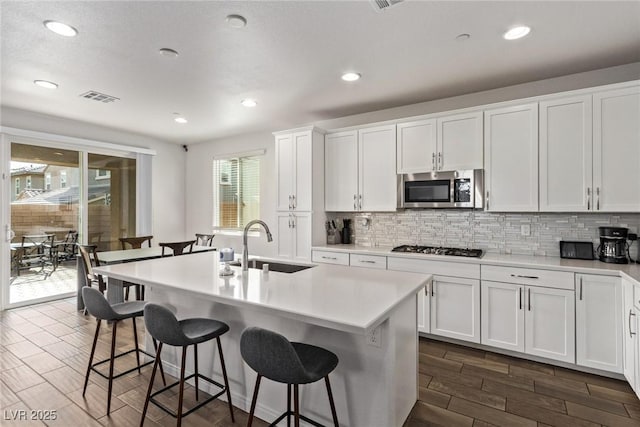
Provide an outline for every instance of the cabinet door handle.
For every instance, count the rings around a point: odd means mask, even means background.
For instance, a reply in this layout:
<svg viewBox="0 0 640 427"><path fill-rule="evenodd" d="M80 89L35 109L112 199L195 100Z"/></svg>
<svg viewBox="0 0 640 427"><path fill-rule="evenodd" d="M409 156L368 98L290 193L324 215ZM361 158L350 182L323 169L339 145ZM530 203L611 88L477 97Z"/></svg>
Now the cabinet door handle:
<svg viewBox="0 0 640 427"><path fill-rule="evenodd" d="M424 290L425 288L425 295L428 296L429 294L429 285L427 285L429 284L425 285Z"/></svg>
<svg viewBox="0 0 640 427"><path fill-rule="evenodd" d="M360 193L359 198L359 210L362 210L362 196Z"/></svg>
<svg viewBox="0 0 640 427"><path fill-rule="evenodd" d="M599 210L600 210L600 201L599 203L600 197L600 191L599 187L596 187L596 197L597 195L596 204L596 209Z"/></svg>
<svg viewBox="0 0 640 427"><path fill-rule="evenodd" d="M291 222L292 225L291 226L292 229L296 227L295 220L295 216L292 215Z"/></svg>
<svg viewBox="0 0 640 427"><path fill-rule="evenodd" d="M357 197L355 193L353 198L354 200L353 205L354 211L357 210Z"/></svg>
<svg viewBox="0 0 640 427"><path fill-rule="evenodd" d="M580 280L579 291L579 300L582 300L583 298L583 279L581 276Z"/></svg>
<svg viewBox="0 0 640 427"><path fill-rule="evenodd" d="M531 288L528 288L528 311L531 311Z"/></svg>
<svg viewBox="0 0 640 427"><path fill-rule="evenodd" d="M628 321L630 336L631 337L633 337L633 335L636 335L636 332L632 332L631 327L632 323L631 322L631 316L635 316L635 313L632 312L632 310L629 311Z"/></svg>
<svg viewBox="0 0 640 427"><path fill-rule="evenodd" d="M442 164L442 154L440 151L438 154L438 160L439 170L442 170L443 165Z"/></svg>
<svg viewBox="0 0 640 427"><path fill-rule="evenodd" d="M289 202L289 210L293 209L292 208L292 196L290 195L288 196Z"/></svg>
<svg viewBox="0 0 640 427"><path fill-rule="evenodd" d="M523 307L522 304L522 287L520 287L518 288L519 298L519 308L521 311Z"/></svg>
<svg viewBox="0 0 640 427"><path fill-rule="evenodd" d="M336 257L322 256L320 257L323 259L334 260L338 260L337 259Z"/></svg>
<svg viewBox="0 0 640 427"><path fill-rule="evenodd" d="M434 291L435 285L432 281L431 286L431 296L434 296Z"/></svg>
<svg viewBox="0 0 640 427"><path fill-rule="evenodd" d="M511 277L521 278L534 279L539 279L539 277L537 276L522 275L516 274L510 274Z"/></svg>
<svg viewBox="0 0 640 427"><path fill-rule="evenodd" d="M436 165L435 161L436 157L436 153L434 152L432 152L432 170L436 170Z"/></svg>
<svg viewBox="0 0 640 427"><path fill-rule="evenodd" d="M290 196L292 197L292 208L295 209L296 207L296 196L294 195Z"/></svg>
<svg viewBox="0 0 640 427"><path fill-rule="evenodd" d="M587 210L591 210L591 188L589 187L587 187Z"/></svg>
<svg viewBox="0 0 640 427"><path fill-rule="evenodd" d="M489 210L489 191L486 191L486 209Z"/></svg>

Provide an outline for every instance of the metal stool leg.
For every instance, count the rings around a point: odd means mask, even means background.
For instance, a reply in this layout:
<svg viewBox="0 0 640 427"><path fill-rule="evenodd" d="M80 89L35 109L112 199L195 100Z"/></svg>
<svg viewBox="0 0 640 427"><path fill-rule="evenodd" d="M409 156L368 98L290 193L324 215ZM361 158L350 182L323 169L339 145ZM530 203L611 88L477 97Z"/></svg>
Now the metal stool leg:
<svg viewBox="0 0 640 427"><path fill-rule="evenodd" d="M187 346L182 347L182 356L180 376L179 392L179 396L177 416L177 427L181 427L183 398L184 396L185 368L186 362Z"/></svg>
<svg viewBox="0 0 640 427"><path fill-rule="evenodd" d="M217 345L219 353L223 376L228 402L232 422L235 422L234 414L229 385L224 359L220 338L216 337Z"/></svg>
<svg viewBox="0 0 640 427"><path fill-rule="evenodd" d="M113 375L115 356L116 339L117 327L118 321L114 321L112 325L112 338L110 358L109 379L108 383L107 410L107 415L110 415L110 410L112 390L113 380Z"/></svg>
<svg viewBox="0 0 640 427"><path fill-rule="evenodd" d="M197 344L194 344L194 369L195 375L194 379L195 387L195 396L197 402L198 400L199 391L198 384L198 363L197 348Z"/></svg>
<svg viewBox="0 0 640 427"><path fill-rule="evenodd" d="M336 410L333 397L331 388L328 375L325 378L325 381L329 400L332 414L333 422L335 427L339 427Z"/></svg>
<svg viewBox="0 0 640 427"><path fill-rule="evenodd" d="M92 363L95 352L97 341L99 334L101 322L101 319L95 319L97 320L96 329L89 360L86 374L85 379L83 391L83 398L85 395L86 391Z"/></svg>
<svg viewBox="0 0 640 427"><path fill-rule="evenodd" d="M247 423L247 427L251 427L254 415L255 409L261 378L262 376L258 373L254 389L254 392L250 409L249 417Z"/></svg>
<svg viewBox="0 0 640 427"><path fill-rule="evenodd" d="M294 425L295 427L299 427L300 420L299 405L299 388L298 384L294 384L293 386L294 390Z"/></svg>
<svg viewBox="0 0 640 427"><path fill-rule="evenodd" d="M157 342L155 338L152 339L154 349L156 352L156 358L160 359L160 354L158 350L159 346L158 348ZM166 381L164 373L163 368L161 361L160 360L159 366L162 379L164 385L166 386Z"/></svg>
<svg viewBox="0 0 640 427"><path fill-rule="evenodd" d="M287 384L287 427L290 427L290 423L291 419L290 415L291 413L291 384Z"/></svg>
<svg viewBox="0 0 640 427"><path fill-rule="evenodd" d="M141 422L140 423L140 427L143 427L145 418L149 403L155 377L156 373L160 360L160 355L162 348L163 343L161 343L157 348L156 352L156 356L149 385L142 414ZM157 344L154 338L154 346Z"/></svg>
<svg viewBox="0 0 640 427"><path fill-rule="evenodd" d="M133 325L134 339L135 347L135 351L137 363L138 371L139 375L141 373L140 366L140 353L138 341L137 330L136 319L134 316L132 319Z"/></svg>

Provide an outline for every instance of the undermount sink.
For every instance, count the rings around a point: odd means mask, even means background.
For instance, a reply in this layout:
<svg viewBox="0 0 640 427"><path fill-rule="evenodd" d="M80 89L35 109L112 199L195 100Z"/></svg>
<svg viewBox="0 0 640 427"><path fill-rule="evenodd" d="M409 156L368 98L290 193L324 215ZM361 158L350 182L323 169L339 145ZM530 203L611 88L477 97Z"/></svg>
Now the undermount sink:
<svg viewBox="0 0 640 427"><path fill-rule="evenodd" d="M311 265L306 265L290 264L267 261L257 260L251 260L250 258L248 267L254 269L262 269L264 264L269 264L269 271L279 272L284 273L293 273L310 268L315 267ZM241 266L240 260L234 262L228 264L234 266Z"/></svg>

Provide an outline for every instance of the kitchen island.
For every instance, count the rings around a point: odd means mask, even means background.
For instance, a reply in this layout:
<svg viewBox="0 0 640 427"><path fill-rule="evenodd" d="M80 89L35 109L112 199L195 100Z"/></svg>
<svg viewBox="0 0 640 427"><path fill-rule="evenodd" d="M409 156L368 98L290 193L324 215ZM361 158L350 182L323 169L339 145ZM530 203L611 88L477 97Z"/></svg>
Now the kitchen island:
<svg viewBox="0 0 640 427"><path fill-rule="evenodd" d="M336 353L340 361L331 378L338 417L341 426L401 426L417 399L417 359L416 294L431 280L429 275L329 265L319 265L291 274L250 269L243 275L239 267L234 267L235 276L219 277L221 266L217 253L203 253L95 268L95 272L107 275L116 287L121 280L146 285L147 301L169 305L179 317L210 317L226 322L231 330L222 339L234 406L248 410L256 374L242 360L239 349L240 334L248 326L259 326L279 332L291 340L317 345ZM319 382L301 387L301 413L327 425L332 424L325 387ZM286 386L265 380L260 391L256 413L258 417L270 422L286 409ZM222 377L219 362L214 362L215 353L213 343L199 345L199 371L220 381ZM175 374L180 350L167 347L162 356L168 372ZM194 370L189 360L187 370Z"/></svg>

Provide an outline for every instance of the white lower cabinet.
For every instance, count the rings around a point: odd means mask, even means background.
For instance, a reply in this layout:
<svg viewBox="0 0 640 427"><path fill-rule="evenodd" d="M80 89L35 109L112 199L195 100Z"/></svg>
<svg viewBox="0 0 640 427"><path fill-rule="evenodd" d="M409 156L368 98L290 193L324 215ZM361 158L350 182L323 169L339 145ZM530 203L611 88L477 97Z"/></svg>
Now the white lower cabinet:
<svg viewBox="0 0 640 427"><path fill-rule="evenodd" d="M623 344L622 307L623 301L621 279L616 277L579 274L576 277L576 363L579 365L617 373L623 373Z"/></svg>
<svg viewBox="0 0 640 427"><path fill-rule="evenodd" d="M430 333L451 338L478 343L480 342L480 280L458 278L434 275L430 291Z"/></svg>
<svg viewBox="0 0 640 427"><path fill-rule="evenodd" d="M574 291L559 289L528 286L526 290L525 335L525 353L569 363L575 363L575 310Z"/></svg>
<svg viewBox="0 0 640 427"><path fill-rule="evenodd" d="M524 325L525 317L523 293L525 286L483 280L481 284L481 343L483 344L519 352L524 352L525 348L524 341Z"/></svg>
<svg viewBox="0 0 640 427"><path fill-rule="evenodd" d="M638 334L638 327L640 323L638 320L638 311L634 305L634 284L624 279L622 284L623 292L623 316L621 316L623 323L623 374L638 396L640 397L640 352Z"/></svg>
<svg viewBox="0 0 640 427"><path fill-rule="evenodd" d="M575 363L575 354L574 339L575 335L573 291L568 290L482 280L481 284L482 344L571 363Z"/></svg>

